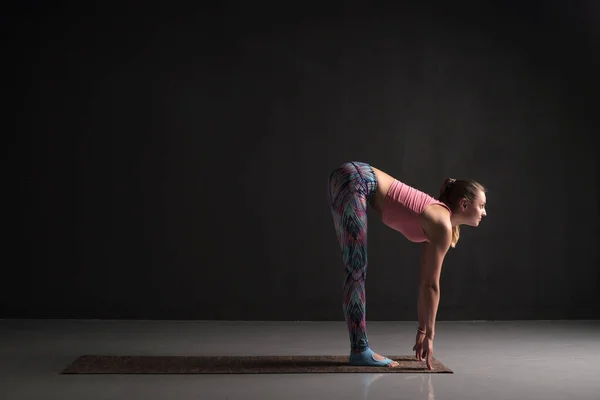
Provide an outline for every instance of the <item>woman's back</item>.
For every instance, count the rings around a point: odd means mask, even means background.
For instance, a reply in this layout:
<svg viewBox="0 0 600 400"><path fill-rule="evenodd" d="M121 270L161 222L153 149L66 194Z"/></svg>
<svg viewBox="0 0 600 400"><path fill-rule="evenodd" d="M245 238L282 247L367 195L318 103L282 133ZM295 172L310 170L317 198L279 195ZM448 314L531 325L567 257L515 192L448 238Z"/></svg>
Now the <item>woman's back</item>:
<svg viewBox="0 0 600 400"><path fill-rule="evenodd" d="M383 211L385 199L388 192L395 178L384 172L372 166L371 166L377 179L377 189L372 204L372 206L381 216Z"/></svg>

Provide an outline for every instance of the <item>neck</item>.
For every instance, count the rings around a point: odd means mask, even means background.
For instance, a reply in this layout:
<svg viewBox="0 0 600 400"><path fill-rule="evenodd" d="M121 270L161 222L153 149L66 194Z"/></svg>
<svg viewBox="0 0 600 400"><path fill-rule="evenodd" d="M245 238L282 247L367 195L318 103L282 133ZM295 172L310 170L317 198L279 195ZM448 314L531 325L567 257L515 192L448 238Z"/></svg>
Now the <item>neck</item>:
<svg viewBox="0 0 600 400"><path fill-rule="evenodd" d="M453 227L458 226L464 224L465 221L463 217L459 214L452 213L451 218L450 216L452 228Z"/></svg>

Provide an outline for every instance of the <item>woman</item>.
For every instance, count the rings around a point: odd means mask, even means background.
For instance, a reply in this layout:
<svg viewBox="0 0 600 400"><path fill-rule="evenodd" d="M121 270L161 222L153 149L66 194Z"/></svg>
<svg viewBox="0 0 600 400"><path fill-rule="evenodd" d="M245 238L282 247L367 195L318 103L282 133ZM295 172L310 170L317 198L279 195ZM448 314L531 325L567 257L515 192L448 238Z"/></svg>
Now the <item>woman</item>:
<svg viewBox="0 0 600 400"><path fill-rule="evenodd" d="M329 179L331 208L338 241L341 247L345 273L343 307L350 337L351 349L349 360L351 365L362 365L395 367L400 364L371 351L367 340L365 314L365 283L367 267L367 205L371 206L379 215L384 224L401 233L410 241L422 244L418 306L418 331L413 349L418 360L425 361L429 370L433 369L431 364L436 315L439 302L439 281L443 260L450 246L454 248L459 238L459 226L463 224L476 227L486 213L486 189L476 181L447 178L444 182L437 200L421 191L403 183L382 171L363 162L345 162L332 172Z"/></svg>

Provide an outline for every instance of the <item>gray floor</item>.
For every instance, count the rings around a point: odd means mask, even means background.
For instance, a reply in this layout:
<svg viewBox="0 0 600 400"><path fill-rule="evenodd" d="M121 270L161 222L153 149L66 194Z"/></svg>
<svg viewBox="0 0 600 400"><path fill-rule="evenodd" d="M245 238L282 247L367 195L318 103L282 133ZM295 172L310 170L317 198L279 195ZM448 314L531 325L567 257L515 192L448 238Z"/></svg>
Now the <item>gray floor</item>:
<svg viewBox="0 0 600 400"><path fill-rule="evenodd" d="M492 400L497 399L600 399L600 321L462 322L438 322L434 353L437 358L453 370L455 374L314 374L244 375L59 375L60 370L82 354L179 355L347 354L347 336L343 322L225 322L147 321L49 320L0 320L0 400L27 399L216 399L428 399ZM414 340L415 322L368 322L369 340L374 350L386 354L410 354Z"/></svg>

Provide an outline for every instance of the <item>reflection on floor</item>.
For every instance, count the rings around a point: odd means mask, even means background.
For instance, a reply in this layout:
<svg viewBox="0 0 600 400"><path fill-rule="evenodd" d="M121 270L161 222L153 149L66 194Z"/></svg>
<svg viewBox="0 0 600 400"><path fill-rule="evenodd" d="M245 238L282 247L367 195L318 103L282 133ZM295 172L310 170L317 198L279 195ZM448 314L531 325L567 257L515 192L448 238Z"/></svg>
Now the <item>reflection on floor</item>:
<svg viewBox="0 0 600 400"><path fill-rule="evenodd" d="M492 400L496 399L595 400L600 399L600 321L438 322L434 350L435 356L452 370L454 374L346 374L207 375L60 375L60 371L77 357L84 354L185 355L348 354L348 336L343 322L255 322L48 320L0 320L0 398L4 400L23 399L173 399L355 399ZM410 354L415 336L415 322L368 322L369 342L374 350L383 354Z"/></svg>

